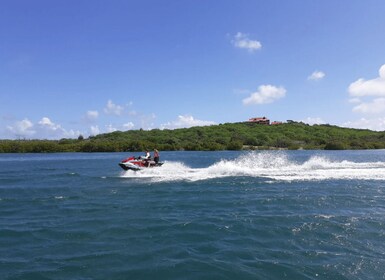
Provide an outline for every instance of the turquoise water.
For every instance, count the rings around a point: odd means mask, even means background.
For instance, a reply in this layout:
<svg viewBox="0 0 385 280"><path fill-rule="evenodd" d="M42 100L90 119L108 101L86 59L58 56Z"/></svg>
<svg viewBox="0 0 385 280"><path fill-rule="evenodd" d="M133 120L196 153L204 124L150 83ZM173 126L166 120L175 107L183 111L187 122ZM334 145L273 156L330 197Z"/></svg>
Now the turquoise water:
<svg viewBox="0 0 385 280"><path fill-rule="evenodd" d="M0 279L385 279L385 150L370 151L204 152L163 152L160 157L165 166L138 172L122 171L116 163L129 155L121 153L73 154L0 154Z"/></svg>

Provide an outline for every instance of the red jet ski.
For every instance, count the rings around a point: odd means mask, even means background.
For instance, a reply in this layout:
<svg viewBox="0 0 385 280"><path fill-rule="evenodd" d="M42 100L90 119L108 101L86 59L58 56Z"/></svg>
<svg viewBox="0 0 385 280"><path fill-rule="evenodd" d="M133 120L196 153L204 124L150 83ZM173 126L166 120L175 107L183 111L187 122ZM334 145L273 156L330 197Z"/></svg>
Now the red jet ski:
<svg viewBox="0 0 385 280"><path fill-rule="evenodd" d="M159 167L163 165L163 162L159 162L157 163L154 161L150 159L147 159L139 157L136 158L133 156L119 162L119 166L123 169L127 171L127 170L131 170L136 171L141 170L146 168L155 167Z"/></svg>

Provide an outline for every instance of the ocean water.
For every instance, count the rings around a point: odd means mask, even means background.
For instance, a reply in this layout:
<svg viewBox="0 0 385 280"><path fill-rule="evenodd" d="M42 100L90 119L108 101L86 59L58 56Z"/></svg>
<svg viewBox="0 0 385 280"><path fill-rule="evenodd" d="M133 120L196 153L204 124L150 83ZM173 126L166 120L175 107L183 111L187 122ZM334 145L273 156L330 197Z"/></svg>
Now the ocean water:
<svg viewBox="0 0 385 280"><path fill-rule="evenodd" d="M121 170L117 163L130 154L120 153L0 154L0 279L385 279L385 150L371 151L265 151L243 152L161 152L161 160L166 162L162 167L135 172Z"/></svg>

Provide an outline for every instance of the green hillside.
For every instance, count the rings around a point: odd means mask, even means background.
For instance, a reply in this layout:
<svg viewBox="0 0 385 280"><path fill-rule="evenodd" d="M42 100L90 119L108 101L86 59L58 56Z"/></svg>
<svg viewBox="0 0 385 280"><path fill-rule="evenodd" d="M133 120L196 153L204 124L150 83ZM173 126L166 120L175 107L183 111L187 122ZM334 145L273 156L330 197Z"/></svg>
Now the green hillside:
<svg viewBox="0 0 385 280"><path fill-rule="evenodd" d="M253 149L328 149L332 150L345 149L385 149L385 132L345 128L328 125L315 125L311 126L303 123L289 123L277 125L261 125L253 123L227 123L218 125L169 130L132 130L123 132L119 131L111 133L103 134L88 138L52 140L0 140L0 152L109 152L132 151L142 151L146 149L175 150L230 150Z"/></svg>

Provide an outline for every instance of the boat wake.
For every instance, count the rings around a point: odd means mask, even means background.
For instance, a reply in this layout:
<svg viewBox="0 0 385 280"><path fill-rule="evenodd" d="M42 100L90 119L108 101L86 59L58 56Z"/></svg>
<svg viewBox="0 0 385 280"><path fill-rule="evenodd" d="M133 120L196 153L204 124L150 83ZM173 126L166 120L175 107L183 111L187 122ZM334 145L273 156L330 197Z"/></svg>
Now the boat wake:
<svg viewBox="0 0 385 280"><path fill-rule="evenodd" d="M180 180L189 181L194 181L212 179L224 177L238 177L242 176L263 178L282 181L314 181L334 179L357 180L385 180L385 162L354 162L345 160L339 161L334 161L324 156L314 156L303 162L298 162L289 159L286 154L274 154L266 152L267 153L250 153L239 157L233 160L222 160L210 166L203 168L192 168L181 162L170 161L166 161L161 168L151 168L137 172L129 171L121 173L121 177L130 178L149 178L154 181L176 181Z"/></svg>

